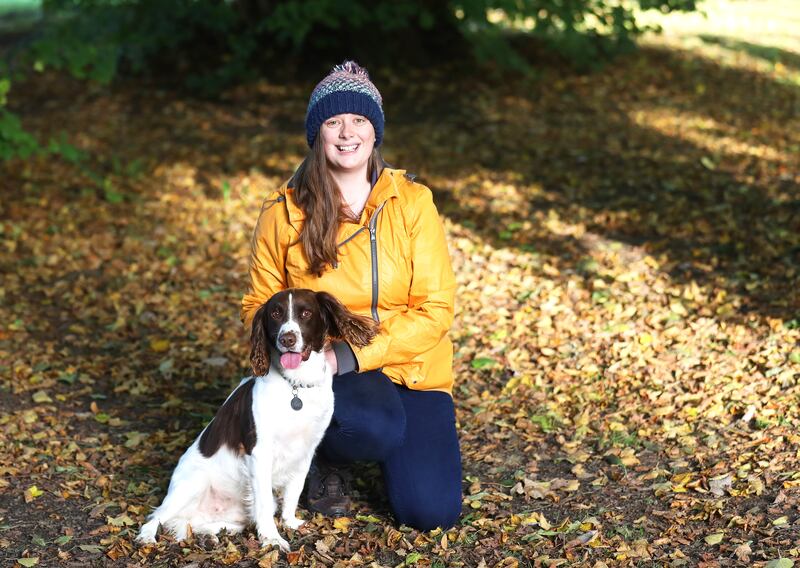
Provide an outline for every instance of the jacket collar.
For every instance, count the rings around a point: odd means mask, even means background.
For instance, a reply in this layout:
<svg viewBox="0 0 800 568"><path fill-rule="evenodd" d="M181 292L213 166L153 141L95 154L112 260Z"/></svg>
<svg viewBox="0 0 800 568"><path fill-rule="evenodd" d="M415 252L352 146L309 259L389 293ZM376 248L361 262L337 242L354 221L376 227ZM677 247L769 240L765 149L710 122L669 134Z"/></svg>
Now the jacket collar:
<svg viewBox="0 0 800 568"><path fill-rule="evenodd" d="M404 175L406 170L384 167L375 180L360 220L360 224L365 224L374 212L381 204L394 197L399 196L399 185L407 181ZM291 179L278 191L284 195L290 223L295 229L299 231L305 218L305 213L296 203L293 197L294 189L291 185Z"/></svg>

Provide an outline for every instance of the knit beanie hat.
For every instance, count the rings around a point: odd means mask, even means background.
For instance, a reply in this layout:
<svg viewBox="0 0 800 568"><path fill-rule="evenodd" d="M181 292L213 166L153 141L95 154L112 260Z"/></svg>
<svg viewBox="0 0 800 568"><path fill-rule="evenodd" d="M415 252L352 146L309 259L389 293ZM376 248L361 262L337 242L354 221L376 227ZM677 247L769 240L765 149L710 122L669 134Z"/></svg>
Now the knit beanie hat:
<svg viewBox="0 0 800 568"><path fill-rule="evenodd" d="M379 146L382 141L384 126L384 118L381 95L369 78L368 71L353 61L346 61L340 65L335 66L332 70L314 89L309 100L305 122L308 145L312 147L322 124L329 118L338 114L349 113L361 115L369 119L375 131L375 147Z"/></svg>

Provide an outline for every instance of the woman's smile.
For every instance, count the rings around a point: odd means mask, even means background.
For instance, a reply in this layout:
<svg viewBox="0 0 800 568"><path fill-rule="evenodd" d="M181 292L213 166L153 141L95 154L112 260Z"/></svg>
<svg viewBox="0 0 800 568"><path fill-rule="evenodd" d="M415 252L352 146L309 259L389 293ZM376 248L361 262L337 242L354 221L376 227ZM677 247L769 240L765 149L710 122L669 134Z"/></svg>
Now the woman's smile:
<svg viewBox="0 0 800 568"><path fill-rule="evenodd" d="M352 144L350 145L337 145L337 148L340 152L345 153L351 153L355 152L359 148L360 144Z"/></svg>

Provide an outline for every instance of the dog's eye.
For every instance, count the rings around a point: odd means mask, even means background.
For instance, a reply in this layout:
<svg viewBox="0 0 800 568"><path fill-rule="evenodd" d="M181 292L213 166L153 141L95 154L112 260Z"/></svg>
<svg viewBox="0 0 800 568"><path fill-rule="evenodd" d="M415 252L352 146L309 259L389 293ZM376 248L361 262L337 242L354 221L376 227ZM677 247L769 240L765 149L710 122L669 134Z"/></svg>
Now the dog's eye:
<svg viewBox="0 0 800 568"><path fill-rule="evenodd" d="M310 318L312 314L312 313L310 310L306 309L301 312L301 318L306 319Z"/></svg>
<svg viewBox="0 0 800 568"><path fill-rule="evenodd" d="M281 315L281 310L276 308L270 313L270 316L274 319L280 319Z"/></svg>

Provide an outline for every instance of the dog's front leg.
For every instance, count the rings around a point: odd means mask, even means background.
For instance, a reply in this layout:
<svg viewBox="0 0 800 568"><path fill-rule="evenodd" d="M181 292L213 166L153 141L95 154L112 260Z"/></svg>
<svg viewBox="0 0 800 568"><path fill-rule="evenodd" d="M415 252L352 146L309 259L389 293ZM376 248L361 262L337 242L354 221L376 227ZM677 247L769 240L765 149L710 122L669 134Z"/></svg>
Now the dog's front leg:
<svg viewBox="0 0 800 568"><path fill-rule="evenodd" d="M273 495L272 473L273 457L268 449L256 445L251 454L248 461L248 466L251 483L252 495L252 512L261 546L276 545L285 552L291 551L288 542L279 535L274 519L275 511L275 503Z"/></svg>
<svg viewBox="0 0 800 568"><path fill-rule="evenodd" d="M311 459L304 460L304 464L292 477L284 489L283 494L282 519L285 526L296 530L306 522L296 517L296 513L297 505L305 483L305 479L311 464Z"/></svg>

